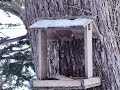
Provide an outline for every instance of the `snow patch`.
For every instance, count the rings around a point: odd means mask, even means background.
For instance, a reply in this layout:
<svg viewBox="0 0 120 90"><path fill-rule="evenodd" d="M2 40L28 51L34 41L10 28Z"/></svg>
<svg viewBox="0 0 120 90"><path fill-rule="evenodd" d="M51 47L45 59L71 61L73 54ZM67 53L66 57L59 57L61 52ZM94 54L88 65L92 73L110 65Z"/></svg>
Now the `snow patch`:
<svg viewBox="0 0 120 90"><path fill-rule="evenodd" d="M58 19L54 20L42 20L38 21L29 27L32 28L47 28L52 27L50 28L59 27L64 27L77 26L83 26L84 27L92 21L91 19L76 19L72 20L64 19Z"/></svg>

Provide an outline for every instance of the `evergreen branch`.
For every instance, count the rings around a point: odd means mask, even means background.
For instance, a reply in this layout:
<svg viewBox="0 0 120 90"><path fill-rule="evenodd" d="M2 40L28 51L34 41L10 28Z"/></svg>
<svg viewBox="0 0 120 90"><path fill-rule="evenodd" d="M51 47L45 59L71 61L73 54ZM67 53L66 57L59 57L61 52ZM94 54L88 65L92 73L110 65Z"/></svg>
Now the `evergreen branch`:
<svg viewBox="0 0 120 90"><path fill-rule="evenodd" d="M13 42L27 38L26 37L26 35L21 36L19 37L6 40L2 40L0 41L0 45L5 45L9 43Z"/></svg>
<svg viewBox="0 0 120 90"><path fill-rule="evenodd" d="M13 57L2 57L0 58L1 60L0 61L6 59L16 59Z"/></svg>
<svg viewBox="0 0 120 90"><path fill-rule="evenodd" d="M26 47L28 48L17 50L12 50L12 52L24 51L30 49L30 47Z"/></svg>
<svg viewBox="0 0 120 90"><path fill-rule="evenodd" d="M28 77L24 75L21 74L17 75L27 81L31 81L29 80L35 76L30 76Z"/></svg>
<svg viewBox="0 0 120 90"><path fill-rule="evenodd" d="M2 60L6 60L4 59L8 60L12 59L16 60L16 57L12 56L7 56L9 57L0 57L1 60L0 61ZM18 61L22 59L20 58L18 58ZM25 61L31 61L29 60L22 60Z"/></svg>

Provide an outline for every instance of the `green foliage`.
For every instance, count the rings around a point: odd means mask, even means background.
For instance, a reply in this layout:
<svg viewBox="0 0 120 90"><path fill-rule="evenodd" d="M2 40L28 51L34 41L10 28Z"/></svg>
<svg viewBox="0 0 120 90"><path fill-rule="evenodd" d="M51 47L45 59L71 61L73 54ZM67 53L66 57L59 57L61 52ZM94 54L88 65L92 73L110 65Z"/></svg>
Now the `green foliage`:
<svg viewBox="0 0 120 90"><path fill-rule="evenodd" d="M8 75L9 76L14 75L19 77L20 80L20 78L24 80L30 81L30 78L31 80L33 76L30 75L29 73L30 73L28 69L30 67L32 67L34 70L34 66L32 62L27 62L21 61L19 62L15 62L13 63L9 62L5 62L3 65L3 73L2 71L1 75ZM23 68L25 68L25 72L23 72ZM18 82L19 82L19 81L18 80ZM17 83L16 82L16 84L17 84Z"/></svg>
<svg viewBox="0 0 120 90"><path fill-rule="evenodd" d="M33 73L35 69L33 63L32 64L31 49L29 47L29 41L25 39L24 39L22 40L21 40L17 42L12 43L4 46L1 46L0 53L0 78L3 82L4 81L8 80L5 84L10 87L3 87L6 88L8 90L12 90L13 88L22 87L24 86L24 81L28 81L28 83L31 79L36 77L35 74L36 73ZM9 38L2 38L1 36L1 40L6 40ZM14 80L14 85L13 83Z"/></svg>
<svg viewBox="0 0 120 90"><path fill-rule="evenodd" d="M0 53L1 57L0 56L1 61L3 59L10 59L21 60L25 61L25 60L29 61L27 60L31 61L31 57L32 59L31 55L31 51L27 49L29 49L29 47L25 49L19 50L21 49L17 50L13 50L16 48L16 49L21 48L25 45L27 45L28 47L29 43L28 40L23 40L21 41L20 41L14 44L9 44L11 45L6 46L2 49L1 49ZM11 56L11 54L12 54L12 55ZM8 57L5 57L6 56Z"/></svg>
<svg viewBox="0 0 120 90"><path fill-rule="evenodd" d="M34 71L35 69L33 63L32 64L31 50L29 46L29 41L27 39L23 39L26 37L22 38L19 38L21 39L16 42L13 42L6 45L0 45L0 81L4 82L3 85L4 90L14 90L15 88L19 88L20 86L20 88L24 86L25 87L29 87L29 83L23 83L25 82L29 82L31 79L36 77ZM6 22L4 25L1 21L0 26L0 30L3 29L9 29L9 30L17 27L21 25L23 24L15 23L17 24L11 23ZM10 38L11 37L4 35L1 31L0 33L5 37L0 37L0 43L4 43L4 42L9 40ZM0 0L0 2L4 2L8 3L12 1L13 0ZM9 17L11 17L11 14L10 13L5 11L6 15ZM15 0L17 1L19 0Z"/></svg>

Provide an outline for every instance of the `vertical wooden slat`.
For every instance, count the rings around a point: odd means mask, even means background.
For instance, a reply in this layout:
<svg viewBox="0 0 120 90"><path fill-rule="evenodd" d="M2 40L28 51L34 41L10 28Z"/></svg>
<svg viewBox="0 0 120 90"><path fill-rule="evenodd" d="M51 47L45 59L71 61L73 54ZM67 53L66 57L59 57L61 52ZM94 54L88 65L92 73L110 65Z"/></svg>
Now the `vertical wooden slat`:
<svg viewBox="0 0 120 90"><path fill-rule="evenodd" d="M90 23L90 25L89 23L85 29L84 34L84 41L85 55L85 72L86 78L93 77L93 67L92 54L92 23Z"/></svg>
<svg viewBox="0 0 120 90"><path fill-rule="evenodd" d="M39 30L38 33L38 40L39 38L38 45L39 43L38 47L39 45L39 51L38 49L39 55L39 71L40 69L39 73L40 77L39 75L40 79L48 78L47 77L47 41L46 32L42 30Z"/></svg>

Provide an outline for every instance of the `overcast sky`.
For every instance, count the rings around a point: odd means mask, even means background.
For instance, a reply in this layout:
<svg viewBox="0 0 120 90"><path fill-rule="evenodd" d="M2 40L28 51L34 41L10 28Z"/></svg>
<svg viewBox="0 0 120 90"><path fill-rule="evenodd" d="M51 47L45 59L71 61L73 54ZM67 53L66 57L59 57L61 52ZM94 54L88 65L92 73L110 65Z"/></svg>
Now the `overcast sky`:
<svg viewBox="0 0 120 90"><path fill-rule="evenodd" d="M21 25L19 26L18 26L8 29L1 29L3 26L0 25L0 31L1 32L8 36L12 38L24 35L26 34L26 31L22 21L16 16L11 14L9 14L10 16L9 18L8 15L4 12L1 10L0 11L0 23L4 24L9 23L7 24L11 23L16 24L16 23ZM2 36L4 36L0 33L0 37Z"/></svg>

